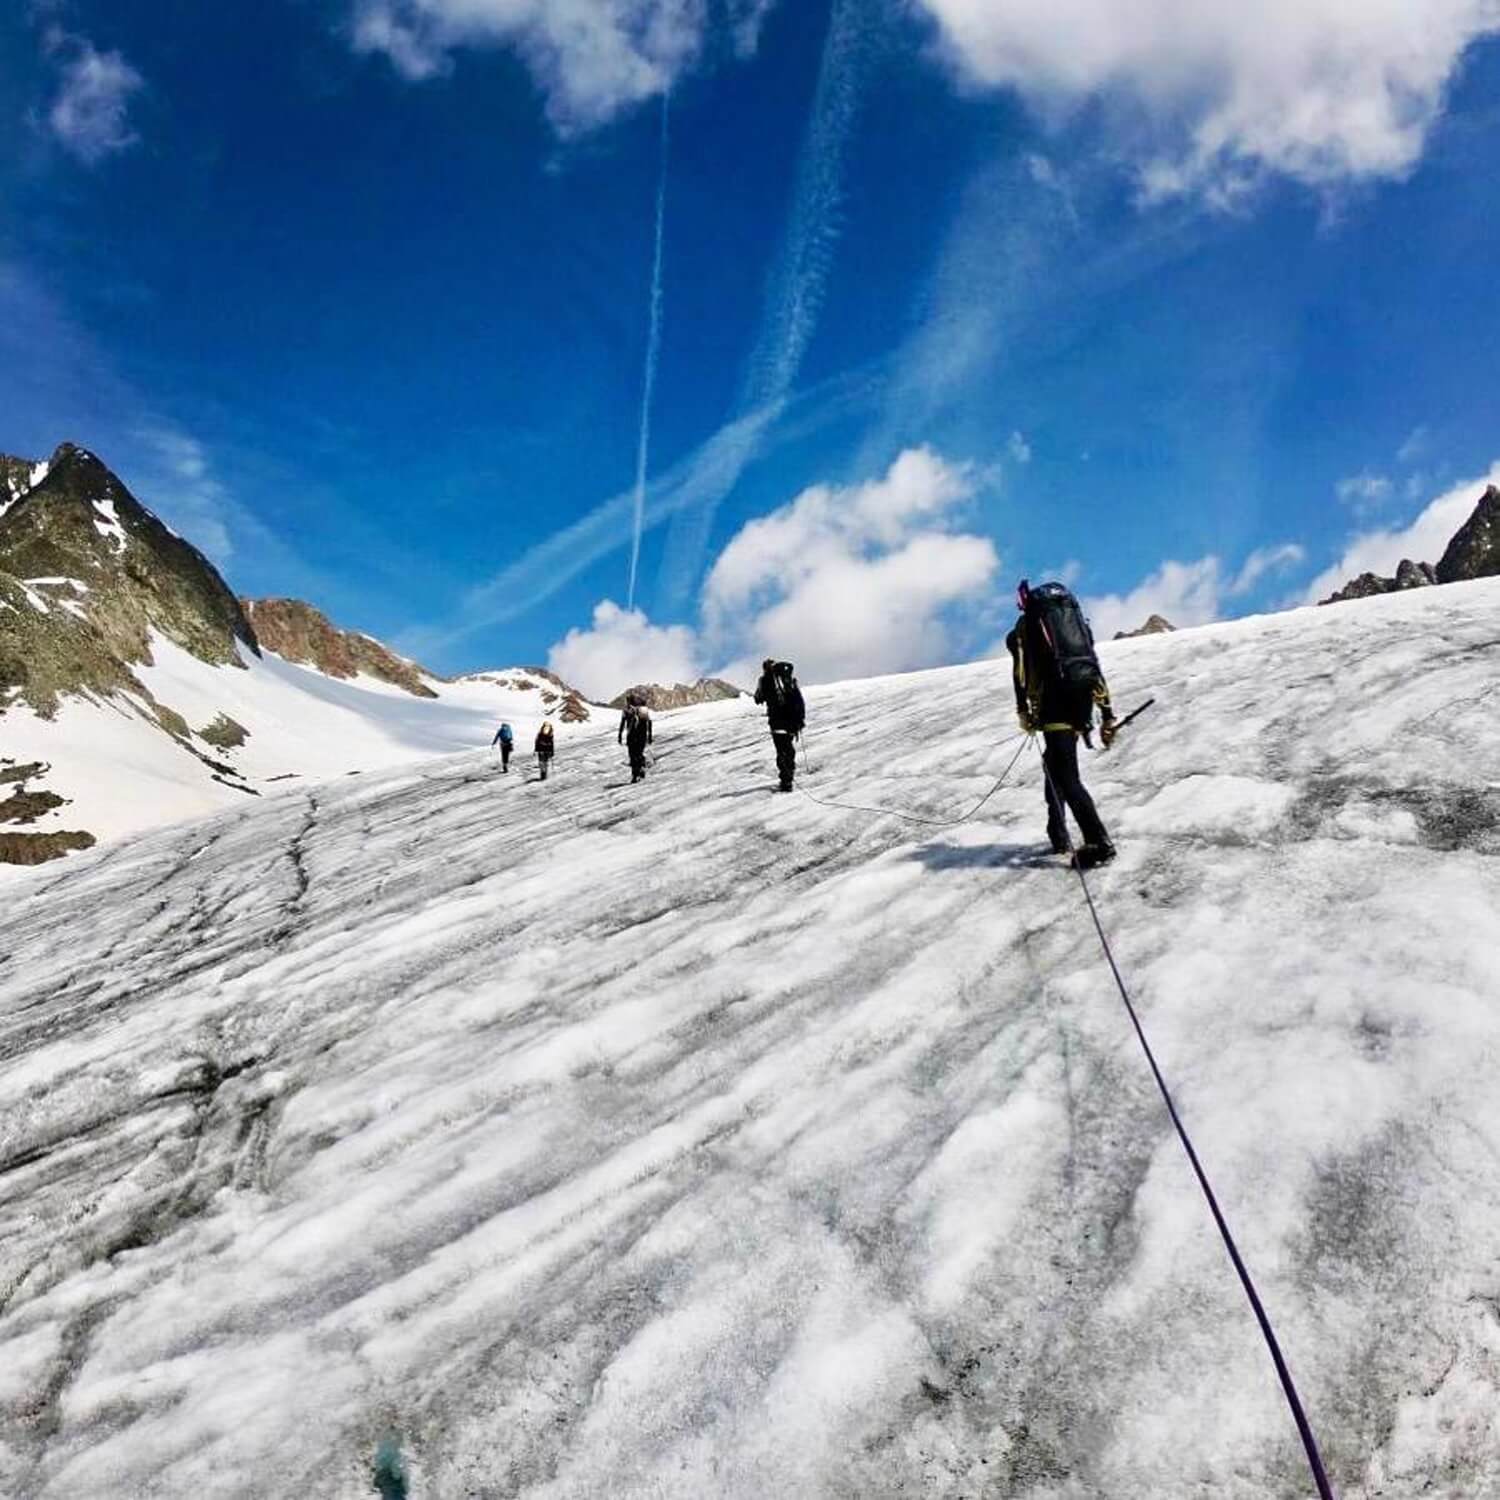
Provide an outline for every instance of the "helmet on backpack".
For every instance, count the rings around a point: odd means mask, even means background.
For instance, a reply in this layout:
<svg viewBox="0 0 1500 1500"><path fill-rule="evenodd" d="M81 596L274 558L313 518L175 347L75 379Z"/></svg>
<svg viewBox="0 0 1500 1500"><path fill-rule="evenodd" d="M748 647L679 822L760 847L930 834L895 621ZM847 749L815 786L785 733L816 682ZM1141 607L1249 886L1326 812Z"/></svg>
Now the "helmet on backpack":
<svg viewBox="0 0 1500 1500"><path fill-rule="evenodd" d="M1030 598L1030 588L1028 580L1024 578L1019 581L1016 598L1018 611L1023 614L1026 612Z"/></svg>

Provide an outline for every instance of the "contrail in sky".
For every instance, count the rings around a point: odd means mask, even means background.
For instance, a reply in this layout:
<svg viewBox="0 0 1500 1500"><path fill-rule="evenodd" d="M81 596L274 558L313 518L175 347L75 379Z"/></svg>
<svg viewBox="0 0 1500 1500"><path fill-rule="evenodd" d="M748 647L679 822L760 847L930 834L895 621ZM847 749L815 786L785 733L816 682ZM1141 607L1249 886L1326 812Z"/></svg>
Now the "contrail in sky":
<svg viewBox="0 0 1500 1500"><path fill-rule="evenodd" d="M863 0L833 0L809 125L802 147L789 223L769 281L761 332L744 378L737 413L738 421L753 413L768 413L772 423L792 391L818 320L840 230L838 214L847 147L857 115L871 22ZM758 444L747 444L739 466L722 473L722 487L705 490L701 504L681 510L672 523L662 575L664 602L674 608L686 601L700 573L718 507L754 457Z"/></svg>
<svg viewBox="0 0 1500 1500"><path fill-rule="evenodd" d="M663 299L663 267L665 212L668 159L670 90L662 92L659 178L656 199L655 236L649 311L649 330L644 375L638 443L634 498L633 531L626 607L633 610L645 516L646 477L648 468L651 417L661 342Z"/></svg>

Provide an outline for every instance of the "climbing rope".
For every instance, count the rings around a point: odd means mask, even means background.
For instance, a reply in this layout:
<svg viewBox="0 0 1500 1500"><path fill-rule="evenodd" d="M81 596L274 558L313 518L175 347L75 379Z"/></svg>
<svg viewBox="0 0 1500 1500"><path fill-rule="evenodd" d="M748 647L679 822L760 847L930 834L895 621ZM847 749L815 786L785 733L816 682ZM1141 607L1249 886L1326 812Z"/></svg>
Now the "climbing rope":
<svg viewBox="0 0 1500 1500"><path fill-rule="evenodd" d="M979 812L1002 788L1027 747L1025 736L1018 735L1000 742L996 748L1002 748L1018 739L1022 741L1015 754L997 780L975 805L960 817L948 819L936 819L891 808L876 807L816 797L804 788L797 788L802 796L820 806L892 817L928 826L943 828L955 826L972 820Z"/></svg>
<svg viewBox="0 0 1500 1500"><path fill-rule="evenodd" d="M1306 1457L1321 1500L1336 1500L1313 1432L1270 1321L1173 1100L1119 968L1081 864L1074 863L1087 906L1107 962L1173 1124L1261 1330L1303 1444ZM1043 753L1043 771L1055 802L1062 807L1062 801Z"/></svg>

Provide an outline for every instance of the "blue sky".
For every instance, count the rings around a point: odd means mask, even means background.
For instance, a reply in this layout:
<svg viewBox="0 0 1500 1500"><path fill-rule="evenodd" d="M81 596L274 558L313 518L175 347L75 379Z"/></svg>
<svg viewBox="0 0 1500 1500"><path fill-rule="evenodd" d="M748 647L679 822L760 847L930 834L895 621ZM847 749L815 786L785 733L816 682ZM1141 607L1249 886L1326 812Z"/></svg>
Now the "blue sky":
<svg viewBox="0 0 1500 1500"><path fill-rule="evenodd" d="M249 594L294 593L448 671L548 658L592 689L791 654L812 678L966 659L993 647L1019 574L1065 573L1107 629L1160 607L1181 624L1285 602L1355 562L1391 567L1404 549L1427 547L1500 456L1500 398L1486 372L1499 338L1500 49L1478 0L1269 0L1253 21L1207 0L1186 35L1169 0L1144 0L1127 32L1103 0L322 0L211 8L181 0L69 0L7 7L0 19L0 450L41 454L66 437L93 447ZM665 211L637 609L626 608L660 191Z"/></svg>

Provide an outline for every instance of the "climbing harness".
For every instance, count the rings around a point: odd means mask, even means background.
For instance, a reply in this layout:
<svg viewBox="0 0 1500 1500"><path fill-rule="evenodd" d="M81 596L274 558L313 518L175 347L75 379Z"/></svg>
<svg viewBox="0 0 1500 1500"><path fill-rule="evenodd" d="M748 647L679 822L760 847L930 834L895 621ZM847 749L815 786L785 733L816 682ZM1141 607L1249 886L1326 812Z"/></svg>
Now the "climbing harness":
<svg viewBox="0 0 1500 1500"><path fill-rule="evenodd" d="M938 819L890 808L882 808L820 798L802 788L797 788L802 796L820 806L893 817L928 826L943 828L952 827L972 820L985 805L1002 789L1026 748L1027 736L1017 735L1000 742L996 748L1002 748L1018 739L1022 742L1000 777L969 811L959 817L950 819Z"/></svg>
<svg viewBox="0 0 1500 1500"><path fill-rule="evenodd" d="M1300 1436L1320 1500L1335 1500L1315 1437L1269 1319L1168 1088L1121 973L1095 903L1082 864L1073 864L1103 952L1179 1139L1185 1151L1264 1338ZM1042 767L1054 799L1062 802L1044 755Z"/></svg>

